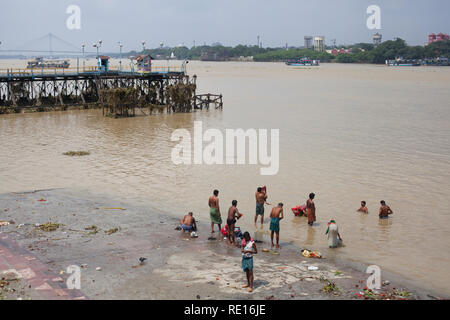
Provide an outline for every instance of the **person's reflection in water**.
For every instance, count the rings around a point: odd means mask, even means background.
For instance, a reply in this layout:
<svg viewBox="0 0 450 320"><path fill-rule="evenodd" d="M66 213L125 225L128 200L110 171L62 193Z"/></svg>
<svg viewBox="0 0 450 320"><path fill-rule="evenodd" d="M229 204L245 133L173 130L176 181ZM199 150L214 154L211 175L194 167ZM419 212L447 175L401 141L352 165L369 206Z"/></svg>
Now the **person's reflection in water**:
<svg viewBox="0 0 450 320"><path fill-rule="evenodd" d="M389 242L389 237L391 226L393 222L393 219L377 219L379 220L378 223L380 231L378 240L381 242Z"/></svg>
<svg viewBox="0 0 450 320"><path fill-rule="evenodd" d="M307 228L307 235L306 239L305 244L310 245L312 245L314 241L315 233L316 232L314 228Z"/></svg>

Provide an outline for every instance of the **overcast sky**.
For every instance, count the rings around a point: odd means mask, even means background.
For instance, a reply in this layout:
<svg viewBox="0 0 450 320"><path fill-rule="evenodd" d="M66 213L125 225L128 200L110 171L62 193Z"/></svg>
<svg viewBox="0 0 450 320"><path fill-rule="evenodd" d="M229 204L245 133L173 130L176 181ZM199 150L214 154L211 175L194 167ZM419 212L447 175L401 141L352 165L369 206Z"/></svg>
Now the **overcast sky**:
<svg viewBox="0 0 450 320"><path fill-rule="evenodd" d="M258 34L264 46L301 46L305 35L322 35L326 37L326 43L331 45L331 39L337 39L336 44L349 44L359 42L371 42L372 35L377 31L383 35L383 40L399 37L405 39L410 45L425 44L428 33L450 33L450 0L280 0L274 1L258 0L71 0L0 0L0 49L43 49L42 45L32 41L50 32L79 47L84 42L89 46L87 50L94 51L91 44L98 39L103 39L103 51L118 51L117 41L123 41L125 51L141 48L141 41L146 40L148 49L158 46L161 42L171 47L182 43L191 48L195 39L197 45L219 42L225 45L256 44ZM373 3L381 8L381 30L369 30L366 25L367 16L366 8ZM69 30L65 24L69 16L66 12L67 7L73 4L81 8L81 30ZM55 41L55 49L68 50ZM48 49L48 42L43 46Z"/></svg>

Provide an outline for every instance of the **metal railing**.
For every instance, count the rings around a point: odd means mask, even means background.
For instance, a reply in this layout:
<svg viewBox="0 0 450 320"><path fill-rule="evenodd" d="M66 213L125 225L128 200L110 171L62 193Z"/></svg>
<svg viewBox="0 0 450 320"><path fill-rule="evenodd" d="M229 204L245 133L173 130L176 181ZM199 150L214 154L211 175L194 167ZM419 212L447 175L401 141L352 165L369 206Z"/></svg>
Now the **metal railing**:
<svg viewBox="0 0 450 320"><path fill-rule="evenodd" d="M180 73L184 73L185 71L184 65L180 66L152 66L150 71L138 70L132 68L127 68L116 66L111 66L106 71L95 66L83 67L55 68L31 68L27 69L17 68L0 69L0 76L16 77L53 76L63 76L65 75L70 76L86 74L103 74L109 72L116 72L120 74L140 75L149 74L165 74L175 72Z"/></svg>

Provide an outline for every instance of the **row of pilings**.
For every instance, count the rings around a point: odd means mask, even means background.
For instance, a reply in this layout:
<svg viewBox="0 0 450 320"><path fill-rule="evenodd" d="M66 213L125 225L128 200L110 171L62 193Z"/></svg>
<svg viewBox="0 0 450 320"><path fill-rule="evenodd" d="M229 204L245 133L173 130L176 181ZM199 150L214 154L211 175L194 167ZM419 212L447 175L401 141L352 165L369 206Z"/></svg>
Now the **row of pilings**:
<svg viewBox="0 0 450 320"><path fill-rule="evenodd" d="M75 109L102 108L105 115L111 115L117 117L135 115L135 108L141 110L143 114L155 111L172 113L177 112L190 112L195 108L196 84L196 76L190 77L183 73L160 74L127 75L116 73L109 73L100 75L80 74L73 76L67 75L56 77L36 77L32 78L26 77L0 78L0 113L30 112Z"/></svg>

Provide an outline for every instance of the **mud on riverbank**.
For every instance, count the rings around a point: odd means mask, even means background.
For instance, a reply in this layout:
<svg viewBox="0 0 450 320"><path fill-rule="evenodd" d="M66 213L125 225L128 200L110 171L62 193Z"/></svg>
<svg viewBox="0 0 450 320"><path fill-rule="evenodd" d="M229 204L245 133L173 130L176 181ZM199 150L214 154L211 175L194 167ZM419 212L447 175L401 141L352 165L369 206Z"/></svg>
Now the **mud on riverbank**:
<svg viewBox="0 0 450 320"><path fill-rule="evenodd" d="M26 290L9 291L0 298L45 299L361 299L368 298L429 299L436 296L420 289L405 289L393 279L380 290L380 295L373 296L363 289L368 275L344 263L322 259L315 259L302 257L299 249L285 243L278 253L262 252L262 248L270 247L266 239L258 245L259 252L255 257L254 292L250 293L241 288L245 281L245 275L240 268L241 257L240 250L229 245L216 234L218 240L209 240L209 226L202 221L199 225L199 238L190 238L189 234L174 230L179 221L154 208L139 207L104 197L66 189L55 189L29 192L0 194L0 220L9 221L9 225L0 226L0 270L17 270L22 277L19 281ZM67 290L65 283L69 275L65 271L69 265L81 266L81 290ZM318 266L318 271L308 271L308 266ZM139 263L140 256L147 258L144 264ZM47 229L35 226L50 223Z"/></svg>

